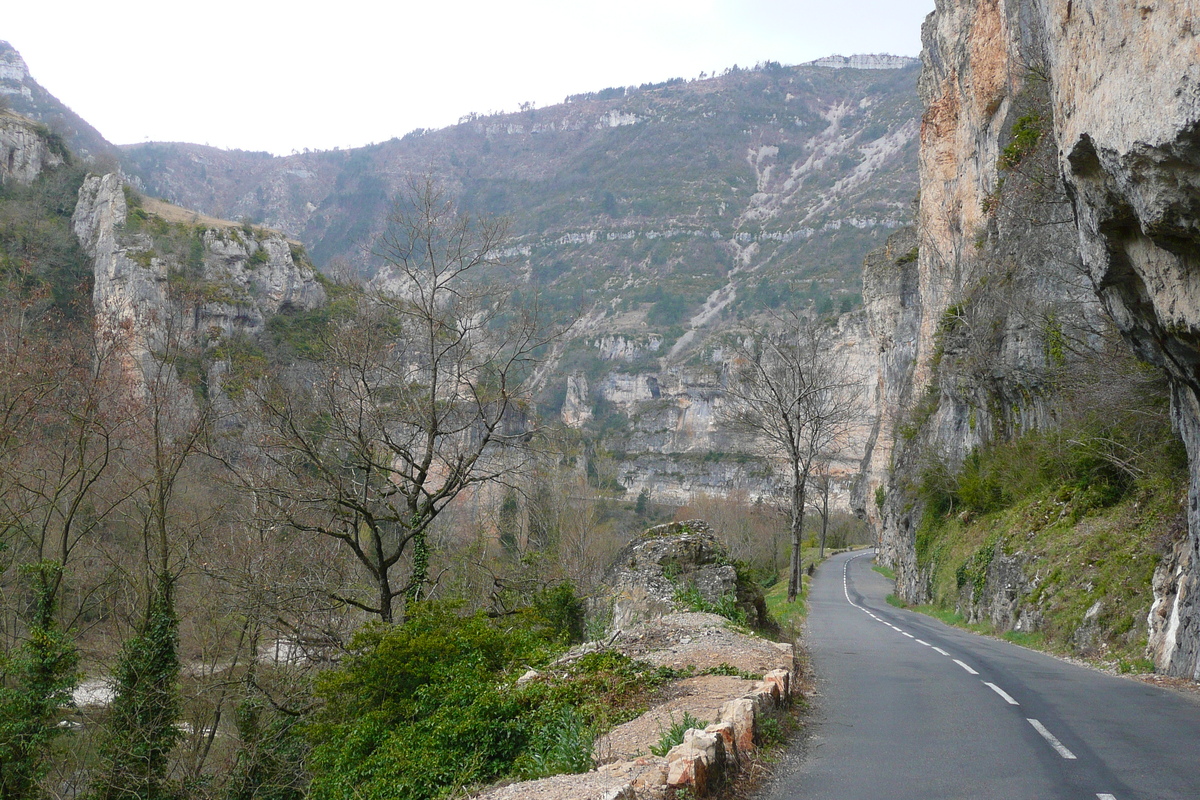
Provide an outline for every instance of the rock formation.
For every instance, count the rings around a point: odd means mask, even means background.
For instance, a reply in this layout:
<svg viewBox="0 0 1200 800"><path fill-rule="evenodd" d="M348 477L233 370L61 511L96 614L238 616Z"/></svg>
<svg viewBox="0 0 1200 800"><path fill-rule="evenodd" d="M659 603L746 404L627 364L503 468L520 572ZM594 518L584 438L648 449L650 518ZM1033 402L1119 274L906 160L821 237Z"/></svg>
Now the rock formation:
<svg viewBox="0 0 1200 800"><path fill-rule="evenodd" d="M712 608L740 608L750 626L759 626L767 623L765 602L760 591L740 581L736 570L706 522L702 520L690 520L652 527L631 541L618 555L592 601L591 616L606 622L609 633L626 630L636 624L688 608L688 597Z"/></svg>
<svg viewBox="0 0 1200 800"><path fill-rule="evenodd" d="M1067 327L1086 332L1099 311L1096 298L1140 356L1162 366L1171 380L1174 414L1192 463L1188 541L1159 572L1150 636L1159 670L1200 678L1200 312L1197 248L1200 238L1200 44L1200 12L1194 3L1120 3L1115 0L940 0L923 30L919 233L894 235L887 250L868 261L864 295L882 360L877 395L882 413L857 501L880 530L885 557L897 567L900 594L916 601L925 592L914 548L913 478L932 453L954 465L980 442L1052 423L1055 402L1046 380L1055 338ZM993 331L991 336L966 335L968 329Z"/></svg>
<svg viewBox="0 0 1200 800"><path fill-rule="evenodd" d="M296 262L291 245L279 234L209 221L171 221L138 208L131 212L120 175L89 176L82 185L73 219L75 234L94 263L93 303L98 334L125 348L133 362L142 366L169 345L182 343L211 345L229 337L262 333L267 317L287 309L307 311L325 303L325 293L311 265ZM173 208L160 203L158 209L169 214ZM135 211L140 223L129 224Z"/></svg>
<svg viewBox="0 0 1200 800"><path fill-rule="evenodd" d="M45 128L24 117L10 112L0 111L0 184L12 181L27 185L31 183L46 169L56 167L65 163L67 155L64 146Z"/></svg>

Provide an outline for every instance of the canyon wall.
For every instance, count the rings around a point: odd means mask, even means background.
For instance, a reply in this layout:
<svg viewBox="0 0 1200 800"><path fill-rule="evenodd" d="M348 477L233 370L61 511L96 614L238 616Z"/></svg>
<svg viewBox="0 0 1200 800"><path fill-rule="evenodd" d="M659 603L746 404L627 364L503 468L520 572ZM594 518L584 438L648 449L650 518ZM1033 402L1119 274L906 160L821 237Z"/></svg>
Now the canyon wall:
<svg viewBox="0 0 1200 800"><path fill-rule="evenodd" d="M1051 377L1064 360L1062 342L1094 349L1106 314L1140 357L1160 366L1170 378L1174 416L1192 463L1188 510L1189 536L1159 568L1150 623L1151 653L1160 671L1200 678L1200 613L1198 539L1200 529L1200 297L1197 246L1200 235L1200 57L1198 4L1107 0L941 0L923 28L920 200L915 249L901 254L898 237L868 263L864 293L880 356L879 419L857 504L879 529L884 557L897 568L900 595L921 601L928 587L917 557L916 528L923 510L914 486L933 465L957 465L978 445L1053 424L1061 410Z"/></svg>

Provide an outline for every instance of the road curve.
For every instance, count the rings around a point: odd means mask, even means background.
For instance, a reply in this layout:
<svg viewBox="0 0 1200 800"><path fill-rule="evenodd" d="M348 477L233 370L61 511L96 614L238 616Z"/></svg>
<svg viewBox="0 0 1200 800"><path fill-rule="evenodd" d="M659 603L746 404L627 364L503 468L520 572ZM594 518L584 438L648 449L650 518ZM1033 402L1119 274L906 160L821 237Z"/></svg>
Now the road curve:
<svg viewBox="0 0 1200 800"><path fill-rule="evenodd" d="M773 800L922 800L969 798L973 800L1200 800L1200 702L1189 696L1081 667L1005 642L952 628L926 616L888 606L885 600L892 583L871 569L872 550L834 556L819 568L811 588L806 640L818 679L812 726L767 795Z"/></svg>

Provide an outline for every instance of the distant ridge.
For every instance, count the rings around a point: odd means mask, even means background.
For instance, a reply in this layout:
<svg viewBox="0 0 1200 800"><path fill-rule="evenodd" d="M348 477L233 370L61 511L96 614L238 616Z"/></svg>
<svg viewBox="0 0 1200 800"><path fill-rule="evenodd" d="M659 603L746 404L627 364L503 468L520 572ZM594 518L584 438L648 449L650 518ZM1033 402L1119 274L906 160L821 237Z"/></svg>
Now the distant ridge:
<svg viewBox="0 0 1200 800"><path fill-rule="evenodd" d="M834 55L817 59L809 62L805 62L802 66L811 66L835 69L900 69L919 64L921 60L913 57L897 56L886 54L858 54L849 56Z"/></svg>

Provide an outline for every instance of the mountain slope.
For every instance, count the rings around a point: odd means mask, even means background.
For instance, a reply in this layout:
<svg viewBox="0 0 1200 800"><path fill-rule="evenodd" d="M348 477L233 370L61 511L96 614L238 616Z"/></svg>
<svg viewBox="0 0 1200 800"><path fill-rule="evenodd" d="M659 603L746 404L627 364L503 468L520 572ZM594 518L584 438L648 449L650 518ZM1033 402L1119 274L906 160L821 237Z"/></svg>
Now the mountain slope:
<svg viewBox="0 0 1200 800"><path fill-rule="evenodd" d="M113 155L114 147L93 127L41 86L30 74L26 64L20 53L7 42L0 39L0 100L12 110L46 125L55 133L63 137L72 150L85 159L91 156Z"/></svg>
<svg viewBox="0 0 1200 800"><path fill-rule="evenodd" d="M543 376L540 409L586 431L588 441L616 458L614 486L682 501L697 491L774 493L770 467L720 425L723 335L771 309L849 310L858 303L863 257L911 217L919 126L916 59L862 57L786 67L771 63L702 80L616 88L569 97L563 104L511 114L467 115L458 125L348 151L310 152L285 157L161 142L121 148L123 161L150 194L218 216L256 220L303 240L317 264L327 268L341 261L368 275L379 267L369 248L383 228L391 199L410 174L433 170L473 212L506 215L512 222L508 252L525 280L519 291L537 292L544 308L584 315ZM861 319L842 323L851 360L863 365Z"/></svg>

